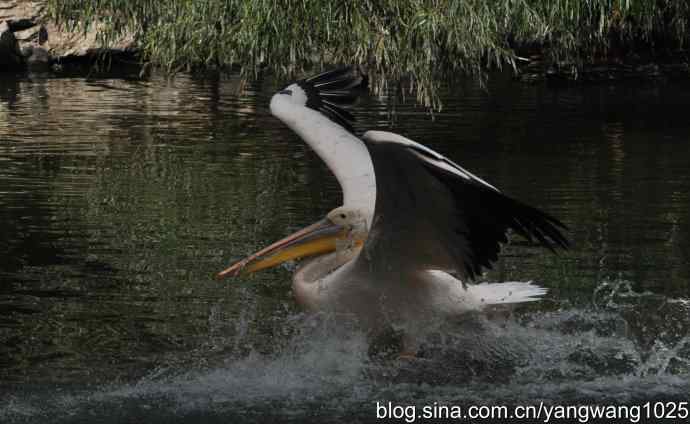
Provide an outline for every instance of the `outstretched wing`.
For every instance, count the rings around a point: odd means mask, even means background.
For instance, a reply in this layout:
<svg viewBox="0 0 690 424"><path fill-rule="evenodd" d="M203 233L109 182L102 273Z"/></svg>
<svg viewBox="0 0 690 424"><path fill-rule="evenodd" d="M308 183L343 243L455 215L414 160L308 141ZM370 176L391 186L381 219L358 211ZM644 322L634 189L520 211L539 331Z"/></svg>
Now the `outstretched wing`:
<svg viewBox="0 0 690 424"><path fill-rule="evenodd" d="M352 123L355 117L343 108L355 101L366 84L366 78L357 68L347 67L327 72L289 84L271 98L271 113L287 125L313 149L335 175L343 191L343 203L363 210L368 223L373 215L375 193L375 177L368 150L362 141L352 133Z"/></svg>
<svg viewBox="0 0 690 424"><path fill-rule="evenodd" d="M568 242L560 230L566 229L562 223L544 212L502 194L499 190L443 156L424 146L396 134L379 131L369 131L363 136L370 153L376 176L376 188L377 194L373 222L364 250L363 260L368 262L367 266L382 270L439 269L457 273L464 279L471 279L481 273L482 267L489 268L497 258L501 243L507 242L507 233L510 228L529 240L535 241L551 250L568 247Z"/></svg>
<svg viewBox="0 0 690 424"><path fill-rule="evenodd" d="M367 78L359 69L350 66L340 68L322 73L296 82L299 87L303 89L307 98L306 106L323 114L349 131L353 132L352 124L355 120L354 116L344 108L353 105L367 84Z"/></svg>

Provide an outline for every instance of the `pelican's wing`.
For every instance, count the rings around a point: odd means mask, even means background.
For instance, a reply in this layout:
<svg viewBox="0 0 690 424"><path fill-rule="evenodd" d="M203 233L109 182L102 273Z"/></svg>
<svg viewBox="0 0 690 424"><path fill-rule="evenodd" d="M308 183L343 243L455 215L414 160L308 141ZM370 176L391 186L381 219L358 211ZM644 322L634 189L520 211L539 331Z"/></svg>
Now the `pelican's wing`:
<svg viewBox="0 0 690 424"><path fill-rule="evenodd" d="M354 68L350 67L344 67L316 75L297 82L307 95L307 107L319 111L351 132L353 132L352 123L355 119L353 115L343 107L351 106L357 99L361 89L366 86L367 80L363 74Z"/></svg>
<svg viewBox="0 0 690 424"><path fill-rule="evenodd" d="M539 210L504 195L496 188L434 151L399 135L380 131L368 131L363 137L370 152L376 176L376 199L373 223L361 257L368 262L367 266L382 270L439 269L458 273L462 278L472 278L481 273L482 267L490 268L492 262L496 260L502 243L507 241L507 231L511 229L529 240L534 240L551 249L558 247L567 248L568 242L560 231L566 227L556 219Z"/></svg>
<svg viewBox="0 0 690 424"><path fill-rule="evenodd" d="M310 146L326 164L336 177L343 191L343 203L364 210L368 224L373 215L375 192L375 179L369 153L363 142L351 132L354 118L345 108L356 100L366 83L366 78L357 68L347 67L327 72L289 84L276 94L271 101L271 113L286 124Z"/></svg>

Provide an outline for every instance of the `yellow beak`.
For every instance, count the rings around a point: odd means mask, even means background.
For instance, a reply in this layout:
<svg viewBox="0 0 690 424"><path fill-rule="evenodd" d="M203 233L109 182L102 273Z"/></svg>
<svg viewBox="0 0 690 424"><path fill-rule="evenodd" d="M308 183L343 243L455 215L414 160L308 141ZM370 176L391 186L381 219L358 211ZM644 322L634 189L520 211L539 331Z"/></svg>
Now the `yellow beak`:
<svg viewBox="0 0 690 424"><path fill-rule="evenodd" d="M286 261L336 251L337 239L344 239L348 233L342 226L332 223L327 217L320 221L294 233L243 259L216 275L219 280L229 276L237 276L276 266Z"/></svg>

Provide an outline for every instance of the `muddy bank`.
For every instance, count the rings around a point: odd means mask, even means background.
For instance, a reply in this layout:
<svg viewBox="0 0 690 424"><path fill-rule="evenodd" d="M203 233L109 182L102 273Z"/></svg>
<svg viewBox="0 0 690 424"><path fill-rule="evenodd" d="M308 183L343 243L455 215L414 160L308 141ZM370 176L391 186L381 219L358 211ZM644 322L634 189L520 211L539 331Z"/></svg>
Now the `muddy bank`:
<svg viewBox="0 0 690 424"><path fill-rule="evenodd" d="M70 64L90 64L104 53L108 53L110 58L120 59L135 58L137 54L134 34L125 34L107 48L103 48L98 37L99 25L92 25L86 30L71 31L51 21L46 15L46 6L44 1L0 0L0 71L31 70L54 70Z"/></svg>

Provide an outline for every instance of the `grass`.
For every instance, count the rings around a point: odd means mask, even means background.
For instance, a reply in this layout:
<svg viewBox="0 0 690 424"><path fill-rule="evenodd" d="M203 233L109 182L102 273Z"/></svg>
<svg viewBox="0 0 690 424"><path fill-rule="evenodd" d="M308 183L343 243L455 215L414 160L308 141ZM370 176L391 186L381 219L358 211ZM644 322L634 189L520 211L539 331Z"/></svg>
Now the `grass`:
<svg viewBox="0 0 690 424"><path fill-rule="evenodd" d="M47 0L51 18L73 29L85 28L94 22L102 23L100 36L104 46L123 32L135 32L144 63L174 72L182 70L237 67L247 76L268 70L280 77L299 75L326 64L355 63L364 65L371 76L375 92L383 90L389 81L404 81L404 88L427 106L434 103L439 82L467 75L483 78L487 69L509 67L518 70L523 56L538 54L545 63L575 73L591 62L630 60L635 57L670 57L684 50L690 41L690 2L683 0L412 0L363 0L348 2L323 0Z"/></svg>

